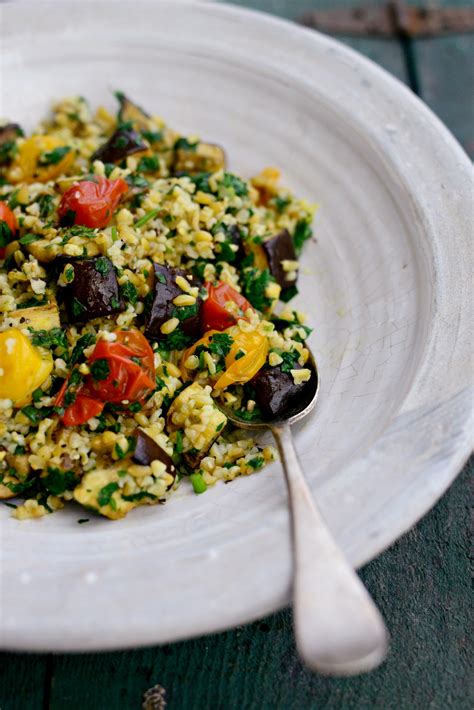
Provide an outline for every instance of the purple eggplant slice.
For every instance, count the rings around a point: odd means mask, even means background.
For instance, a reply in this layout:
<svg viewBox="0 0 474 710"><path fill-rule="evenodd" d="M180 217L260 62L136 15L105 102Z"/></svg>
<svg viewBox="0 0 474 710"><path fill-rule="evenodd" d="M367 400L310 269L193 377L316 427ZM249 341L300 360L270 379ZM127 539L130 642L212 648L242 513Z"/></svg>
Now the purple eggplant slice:
<svg viewBox="0 0 474 710"><path fill-rule="evenodd" d="M103 256L88 258L78 258L62 256L56 259L57 265L62 272L66 266L72 267L72 274L68 269L67 278L68 284L58 290L58 294L62 296L69 318L71 322L84 322L99 317L111 315L125 310L125 305L120 295L119 286L113 264L107 257Z"/></svg>
<svg viewBox="0 0 474 710"><path fill-rule="evenodd" d="M270 272L282 289L283 290L296 286L296 278L289 279L288 276L292 276L292 270L286 272L283 266L282 261L296 261L297 259L293 242L288 230L284 229L276 235L262 242L262 246L268 262Z"/></svg>
<svg viewBox="0 0 474 710"><path fill-rule="evenodd" d="M153 440L150 436L140 429L135 429L136 442L135 449L132 458L135 463L145 466L149 466L152 462L157 460L165 464L167 472L175 478L176 474L176 469L172 459L166 451ZM174 484L172 482L168 488Z"/></svg>
<svg viewBox="0 0 474 710"><path fill-rule="evenodd" d="M265 418L271 420L280 419L291 414L293 409L300 409L305 407L304 400L308 398L308 404L314 390L313 378L317 376L314 372L310 381L296 385L290 372L283 372L279 366L264 366L250 382L255 392L255 399ZM301 369L300 365L295 364L294 369Z"/></svg>
<svg viewBox="0 0 474 710"><path fill-rule="evenodd" d="M180 276L188 280L191 286L200 286L200 282L194 277L188 277L182 269L161 265L154 263L154 271L153 301L145 317L145 335L148 339L157 340L162 340L166 338L161 331L161 326L168 320L175 317L179 319L181 331L187 336L199 338L201 331L201 316L202 300L201 295L197 297L195 305L178 307L172 302L176 297L184 293L176 283L176 277Z"/></svg>
<svg viewBox="0 0 474 710"><path fill-rule="evenodd" d="M128 156L140 152L148 150L149 146L143 141L141 137L135 130L128 128L118 128L106 143L99 147L91 157L91 161L100 160L105 163L118 163Z"/></svg>

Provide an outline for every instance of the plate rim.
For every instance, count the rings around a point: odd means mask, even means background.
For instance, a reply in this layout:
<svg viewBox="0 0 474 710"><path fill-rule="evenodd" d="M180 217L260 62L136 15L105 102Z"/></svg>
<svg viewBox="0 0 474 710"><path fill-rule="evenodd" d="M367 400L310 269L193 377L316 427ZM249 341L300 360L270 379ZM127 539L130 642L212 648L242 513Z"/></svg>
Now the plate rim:
<svg viewBox="0 0 474 710"><path fill-rule="evenodd" d="M391 92L423 114L431 130L440 142L445 142L452 153L452 162L456 161L461 171L470 167L469 159L450 132L422 101L413 95L401 82L372 61L338 41L292 23L260 12L239 7L205 2L196 3L191 0L160 0L154 3L142 1L133 5L185 7L191 11L232 16L243 22L250 18L267 28L272 27L297 37L305 37L336 53L339 57L360 67L370 75L376 84L383 84ZM5 627L0 613L0 644L2 648L20 650L93 650L151 644L171 641L220 630L252 620L283 606L284 600L280 599L276 605L274 600L250 608L236 610L224 619L210 623L198 623L192 628L162 635L153 627L151 635L137 629L125 639L117 644L94 639L85 643L82 639L69 636L66 640L57 630L49 639L34 639L29 629L25 628L18 634L13 634L11 628ZM385 549L416 522L433 506L454 479L472 450L472 438L469 433L469 408L470 394L453 392L457 396L455 404L448 403L449 416L457 416L459 434L455 441L455 450L449 450L443 460L436 462L436 485L428 490L425 498L419 493L411 508L410 515L400 523L396 529L392 528L379 536L372 546L368 546L365 553L352 556L357 565L363 564ZM30 6L32 12L40 12L46 7L54 7L54 2L3 4L2 14L13 16L26 5ZM397 431L387 431L363 459L371 459L373 465L380 465L380 454L376 450L384 446L390 437L397 436ZM100 2L95 4L112 12L114 7L125 3ZM434 470L433 461L428 468L425 461L420 464L419 475L422 479L428 469ZM78 7L81 3L76 1L67 4Z"/></svg>

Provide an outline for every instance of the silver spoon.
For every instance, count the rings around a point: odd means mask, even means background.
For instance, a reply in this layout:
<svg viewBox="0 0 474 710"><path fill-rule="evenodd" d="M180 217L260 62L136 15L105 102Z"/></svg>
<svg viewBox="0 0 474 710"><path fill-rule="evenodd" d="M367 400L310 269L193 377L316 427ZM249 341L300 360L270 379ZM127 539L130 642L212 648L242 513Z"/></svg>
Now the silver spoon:
<svg viewBox="0 0 474 710"><path fill-rule="evenodd" d="M312 369L312 376L298 405L282 419L250 422L242 419L230 408L216 402L232 423L237 427L250 430L270 429L278 447L285 475L289 497L292 533L293 558L294 564L293 591L294 624L297 649L304 663L313 670L330 675L352 675L373 669L383 661L387 652L388 634L383 620L373 601L357 575L335 542L322 516L313 500L299 463L292 439L290 425L306 417L315 407L319 389L319 378L315 360L311 353L308 366Z"/></svg>

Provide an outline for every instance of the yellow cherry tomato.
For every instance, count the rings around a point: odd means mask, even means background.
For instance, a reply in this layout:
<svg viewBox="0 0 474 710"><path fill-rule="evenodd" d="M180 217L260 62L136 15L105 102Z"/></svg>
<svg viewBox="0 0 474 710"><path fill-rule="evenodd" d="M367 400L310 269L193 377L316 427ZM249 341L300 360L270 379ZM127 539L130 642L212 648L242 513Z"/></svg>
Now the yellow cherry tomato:
<svg viewBox="0 0 474 710"><path fill-rule="evenodd" d="M60 150L69 146L63 140L55 136L34 135L24 141L19 148L18 153L8 175L11 182L46 182L54 179L67 171L74 161L76 152L71 148L62 155Z"/></svg>
<svg viewBox="0 0 474 710"><path fill-rule="evenodd" d="M268 353L269 348L267 338L263 335L256 331L250 332L239 332L233 339L233 343L230 350L225 359L226 371L219 377L214 386L215 389L224 389L233 384L242 384L252 379L265 363ZM245 354L236 359L236 356L242 352Z"/></svg>
<svg viewBox="0 0 474 710"><path fill-rule="evenodd" d="M12 400L15 406L21 406L29 400L33 392L42 385L53 369L53 361L51 355L43 352L31 344L30 340L18 329L12 328L7 331L0 333L0 398Z"/></svg>

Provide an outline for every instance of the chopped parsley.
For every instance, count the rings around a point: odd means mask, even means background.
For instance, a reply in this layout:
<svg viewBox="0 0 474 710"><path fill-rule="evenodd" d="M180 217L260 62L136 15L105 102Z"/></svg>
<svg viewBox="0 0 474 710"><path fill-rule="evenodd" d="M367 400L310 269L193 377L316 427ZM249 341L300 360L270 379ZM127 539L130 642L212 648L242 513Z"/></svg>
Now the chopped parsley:
<svg viewBox="0 0 474 710"><path fill-rule="evenodd" d="M258 470L262 468L264 464L264 459L262 456L258 456L248 461L247 464L249 466L255 470Z"/></svg>
<svg viewBox="0 0 474 710"><path fill-rule="evenodd" d="M275 352L280 355L283 361L279 366L282 372L286 373L290 373L291 370L297 368L300 355L297 351L283 351L279 349L276 349Z"/></svg>
<svg viewBox="0 0 474 710"><path fill-rule="evenodd" d="M289 287L282 290L280 295L280 299L281 301L286 303L288 302L298 294L298 288L294 285Z"/></svg>
<svg viewBox="0 0 474 710"><path fill-rule="evenodd" d="M40 410L32 405L28 405L23 407L21 411L30 421L34 425L38 424L42 419L41 415Z"/></svg>
<svg viewBox="0 0 474 710"><path fill-rule="evenodd" d="M70 360L71 364L75 364L82 359L85 349L96 342L96 338L94 334L88 332L81 336L78 340L76 344L73 349Z"/></svg>
<svg viewBox="0 0 474 710"><path fill-rule="evenodd" d="M181 321L185 320L189 318L194 317L197 315L199 309L199 305L196 301L196 303L190 306L183 306L177 307L172 310L172 316L177 318Z"/></svg>
<svg viewBox="0 0 474 710"><path fill-rule="evenodd" d="M91 375L94 381L100 381L105 380L109 377L110 373L110 369L109 364L107 359L103 358L95 360L91 363L90 368Z"/></svg>
<svg viewBox="0 0 474 710"><path fill-rule="evenodd" d="M139 492L132 494L127 495L123 494L122 495L123 500L130 502L134 502L142 500L145 498L149 498L156 501L156 496L148 491L139 491Z"/></svg>
<svg viewBox="0 0 474 710"><path fill-rule="evenodd" d="M107 257L101 256L94 261L94 266L95 270L103 276L107 275L111 269L111 262Z"/></svg>
<svg viewBox="0 0 474 710"><path fill-rule="evenodd" d="M293 240L295 248L297 255L301 253L304 243L312 237L312 230L311 226L309 222L305 220L299 220L296 225L293 235Z"/></svg>
<svg viewBox="0 0 474 710"><path fill-rule="evenodd" d="M13 237L12 231L8 225L6 221L0 221L0 248L4 248L9 244Z"/></svg>
<svg viewBox="0 0 474 710"><path fill-rule="evenodd" d="M106 505L111 503L113 493L119 489L119 486L117 482L111 482L100 489L100 490L97 496L97 502L100 507L106 506Z"/></svg>
<svg viewBox="0 0 474 710"><path fill-rule="evenodd" d="M268 269L261 271L253 267L243 269L241 276L241 284L245 296L252 305L260 311L264 311L271 307L273 300L266 295L266 289L269 284L275 280L271 275Z"/></svg>
<svg viewBox="0 0 474 710"><path fill-rule="evenodd" d="M134 306L137 302L138 298L138 292L135 286L130 282L126 282L120 286L120 292L123 299L127 302Z"/></svg>
<svg viewBox="0 0 474 710"><path fill-rule="evenodd" d="M35 242L42 239L41 235L34 234L32 233L28 233L22 237L18 240L21 245L27 245Z"/></svg>
<svg viewBox="0 0 474 710"><path fill-rule="evenodd" d="M59 163L72 149L68 146L62 146L56 148L51 151L43 153L40 157L39 164L44 166L49 165L55 165Z"/></svg>
<svg viewBox="0 0 474 710"><path fill-rule="evenodd" d="M137 172L146 172L153 173L158 171L160 167L160 161L157 155L151 156L143 156L139 161L137 168Z"/></svg>
<svg viewBox="0 0 474 710"><path fill-rule="evenodd" d="M44 219L49 216L54 208L54 197L48 194L42 194L37 199L37 203L39 204L40 214L40 218Z"/></svg>
<svg viewBox="0 0 474 710"><path fill-rule="evenodd" d="M36 330L29 328L32 335L32 341L33 345L39 346L50 349L54 349L58 347L62 348L64 350L68 350L68 343L66 331L61 328L53 328L49 330Z"/></svg>
<svg viewBox="0 0 474 710"><path fill-rule="evenodd" d="M209 178L212 173L202 172L203 173L198 173L194 175L190 175L189 178L196 186L196 192L200 191L201 192L210 194L214 193L209 184Z"/></svg>
<svg viewBox="0 0 474 710"><path fill-rule="evenodd" d="M226 333L216 333L212 335L208 348L209 351L214 354L220 356L225 357L229 352L233 343L232 337Z"/></svg>
<svg viewBox="0 0 474 710"><path fill-rule="evenodd" d="M278 212L282 212L288 207L291 202L291 197L287 196L276 196L273 201L274 204Z"/></svg>
<svg viewBox="0 0 474 710"><path fill-rule="evenodd" d="M162 131L151 131L145 130L141 132L141 135L151 144L157 143L162 141L164 136Z"/></svg>
<svg viewBox="0 0 474 710"><path fill-rule="evenodd" d="M198 145L199 141L192 143L185 137L180 137L175 141L174 148L176 150L185 150L195 152Z"/></svg>
<svg viewBox="0 0 474 710"><path fill-rule="evenodd" d="M49 467L48 469L48 476L42 477L41 482L45 489L52 495L62 495L65 491L72 490L77 484L75 472L71 470L62 470L58 468Z"/></svg>
<svg viewBox="0 0 474 710"><path fill-rule="evenodd" d="M236 196L242 197L248 195L248 187L245 182L235 175L225 172L221 183L224 187L233 190Z"/></svg>

